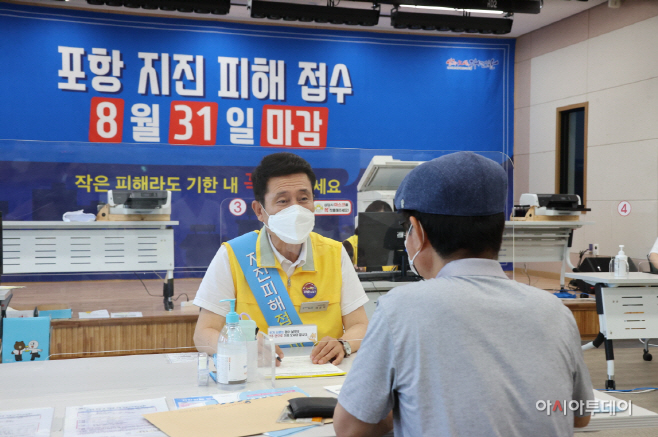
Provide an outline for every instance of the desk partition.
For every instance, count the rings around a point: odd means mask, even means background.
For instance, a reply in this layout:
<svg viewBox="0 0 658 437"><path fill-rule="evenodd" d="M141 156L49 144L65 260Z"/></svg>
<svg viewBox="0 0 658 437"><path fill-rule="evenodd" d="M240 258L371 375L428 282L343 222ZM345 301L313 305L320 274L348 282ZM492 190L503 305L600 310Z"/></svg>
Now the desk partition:
<svg viewBox="0 0 658 437"><path fill-rule="evenodd" d="M13 202L4 216L3 254L4 284L26 286L14 291L12 305L22 309L45 305L60 304L72 308L72 319L52 321L52 359L88 356L194 350L193 333L199 309L191 304L202 276L222 243L262 227L251 207L253 200L251 172L264 156L279 150L240 146L226 147L227 160L215 164L134 166L130 164L109 166L28 162L20 166L10 166L5 173L9 186L32 202ZM355 233L358 213L377 199L393 205L395 189L406 173L420 163L457 151L445 150L354 148L328 148L321 150L294 150L312 165L317 179L313 186L316 218L315 232L338 241L344 241ZM572 233L586 223L580 222L511 222L507 221L499 259L506 271L512 270L515 262L554 262L561 267L563 287ZM172 222L112 222L66 223L59 220L65 211L78 209L94 213L90 207L106 201L106 190L153 188L156 182L172 192ZM477 151L481 155L498 162L510 177L506 216L511 214L513 202L513 161L502 151ZM39 191L25 191L25 186L14 184L30 174L44 187ZM380 281L364 282L366 290L384 293L395 285ZM81 173L91 175L91 185L82 185ZM7 147L18 159L21 149ZM164 295L166 312L157 298ZM95 183L107 179L106 186ZM173 287L174 276L177 280L176 292Z"/></svg>
<svg viewBox="0 0 658 437"><path fill-rule="evenodd" d="M63 423L63 406L157 397L195 396L218 391L214 386L196 387L196 369L190 364L170 364L165 354L196 353L194 334L200 308L191 305L202 276L222 243L262 227L250 207L254 200L250 177L252 170L269 150L234 147L232 153L241 155L234 166L150 166L147 176L167 179L177 177L189 182L178 191L172 190L172 222L114 222L64 223L58 220L64 211L19 216L17 208L5 215L3 242L5 284L21 285L26 288L15 290L13 303L19 310L45 304L71 304L72 319L52 319L50 333L50 360L58 362L36 364L43 367L45 398L56 404L55 419ZM312 162L318 181L313 185L316 221L315 232L341 242L355 233L357 215L373 200L382 200L392 205L395 190L375 189L358 192L359 182L375 156L390 157L392 161L421 163L455 151L439 150L325 149L320 160L309 151L300 151L300 155ZM562 267L562 286L573 233L587 223L581 222L517 222L507 221L499 260L512 275L515 262L554 262ZM502 152L477 152L500 164L509 176L509 194L505 215L509 217L514 202L512 198L513 162ZM312 395L326 395L323 385L342 384L342 377L323 380L313 379L291 383L276 381L278 387L297 384ZM72 372L72 384L88 384L89 368L104 376L93 381L93 391L81 392L74 387L59 392L64 372ZM73 182L63 190L74 191L79 197L77 207L104 201L103 192L85 191ZM362 283L370 295L386 293L398 283L378 280ZM28 395L17 395L11 406L0 400L0 409L32 407L35 400ZM160 280L171 285L169 296L173 311L163 311L160 301ZM126 378L124 385L111 386L122 366L139 369ZM5 363L19 376L25 363ZM397 175L382 173L378 177L390 185ZM147 277L150 272L165 272L164 278L159 280ZM85 171L91 174L101 169L90 164ZM67 360L71 358L90 358L90 366L80 366L87 360ZM122 167L126 174L136 169L126 164ZM303 435L331 435L312 430ZM117 170L113 176L117 185L122 177ZM9 391L19 393L21 389L12 385ZM173 289L174 276L177 280L176 295ZM349 358L342 367L352 364ZM157 374L157 381L148 379ZM310 353L298 350L291 353Z"/></svg>
<svg viewBox="0 0 658 437"><path fill-rule="evenodd" d="M533 262L560 262L560 288L565 289L565 274L567 267L574 268L570 260L570 253L574 231L592 223L583 221L506 221L503 237L503 242L498 258L500 262L522 263Z"/></svg>

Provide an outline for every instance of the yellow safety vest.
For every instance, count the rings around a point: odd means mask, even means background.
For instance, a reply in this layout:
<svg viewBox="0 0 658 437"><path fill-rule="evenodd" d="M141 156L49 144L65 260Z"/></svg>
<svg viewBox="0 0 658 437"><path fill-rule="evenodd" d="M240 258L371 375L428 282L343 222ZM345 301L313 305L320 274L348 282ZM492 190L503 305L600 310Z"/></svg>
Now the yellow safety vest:
<svg viewBox="0 0 658 437"><path fill-rule="evenodd" d="M341 300L342 281L341 260L342 244L312 232L307 240L307 252L305 265L297 267L289 279L276 257L264 231L259 233L255 248L257 265L261 268L277 269L288 292L291 300L303 324L316 324L318 329L318 341L326 336L338 338L343 335ZM248 313L260 330L266 333L268 326L257 302L253 295L231 246L225 242L236 294L236 313ZM320 311L301 313L300 306L303 302L329 301L327 311ZM301 291L305 285L307 290L315 288L318 292L315 296L308 298Z"/></svg>
<svg viewBox="0 0 658 437"><path fill-rule="evenodd" d="M355 266L357 265L358 253L358 235L354 235L344 240L351 244L353 248L354 252L352 261ZM391 271L398 270L398 266L396 265L393 265L389 266L382 266L382 270L385 271Z"/></svg>
<svg viewBox="0 0 658 437"><path fill-rule="evenodd" d="M353 249L353 254L352 261L354 265L357 265L358 251L358 235L354 235L344 240L350 243Z"/></svg>

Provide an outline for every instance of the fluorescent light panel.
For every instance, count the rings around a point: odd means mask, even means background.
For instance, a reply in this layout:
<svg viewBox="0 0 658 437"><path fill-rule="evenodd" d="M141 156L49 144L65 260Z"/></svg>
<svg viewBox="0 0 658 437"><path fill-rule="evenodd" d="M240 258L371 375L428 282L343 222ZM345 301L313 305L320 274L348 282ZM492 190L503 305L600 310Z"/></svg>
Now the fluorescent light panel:
<svg viewBox="0 0 658 437"><path fill-rule="evenodd" d="M495 11L509 13L517 13L536 14L540 13L543 5L543 0L378 0L378 4L389 4L397 7L402 3L407 7L421 7L436 8L439 10L462 10L482 12L486 11L491 12ZM370 3L374 0L350 0Z"/></svg>
<svg viewBox="0 0 658 437"><path fill-rule="evenodd" d="M421 9L433 10L442 11L451 11L462 12L477 13L492 14L501 15L505 13L504 11L489 10L471 9L460 9L445 7L431 6L409 5L400 5L400 7L408 8Z"/></svg>
<svg viewBox="0 0 658 437"><path fill-rule="evenodd" d="M274 20L282 19L285 21L313 22L322 23L369 26L374 26L378 24L379 17L380 13L378 9L366 9L344 8L304 4L276 2L257 0L251 0L248 6L251 18L266 18Z"/></svg>
<svg viewBox="0 0 658 437"><path fill-rule="evenodd" d="M503 36L511 31L513 20L506 18L473 17L458 15L447 15L394 11L391 12L391 25L396 28L401 29L419 29L431 31L434 30L444 32L449 31L462 33L498 34Z"/></svg>
<svg viewBox="0 0 658 437"><path fill-rule="evenodd" d="M104 5L116 7L139 8L150 10L160 9L166 11L176 11L188 13L194 12L201 14L208 14L223 15L228 14L230 7L230 0L87 0L87 3L93 5Z"/></svg>

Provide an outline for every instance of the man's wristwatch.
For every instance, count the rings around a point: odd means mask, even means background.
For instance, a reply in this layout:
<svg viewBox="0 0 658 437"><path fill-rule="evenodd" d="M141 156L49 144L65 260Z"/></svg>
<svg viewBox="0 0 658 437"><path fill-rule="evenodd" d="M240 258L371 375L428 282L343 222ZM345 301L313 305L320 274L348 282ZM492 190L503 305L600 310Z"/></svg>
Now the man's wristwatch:
<svg viewBox="0 0 658 437"><path fill-rule="evenodd" d="M342 339L338 339L338 341L342 344L344 351L345 357L349 357L350 356L352 352L351 347L348 341Z"/></svg>

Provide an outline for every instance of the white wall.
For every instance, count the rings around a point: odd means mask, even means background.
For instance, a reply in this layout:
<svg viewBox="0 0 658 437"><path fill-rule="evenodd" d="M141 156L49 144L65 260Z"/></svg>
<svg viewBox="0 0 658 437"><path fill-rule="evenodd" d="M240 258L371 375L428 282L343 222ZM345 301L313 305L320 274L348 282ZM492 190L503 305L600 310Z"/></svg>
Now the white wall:
<svg viewBox="0 0 658 437"><path fill-rule="evenodd" d="M611 9L605 4L523 36L517 40L515 78L515 201L524 192L555 193L556 108L578 103L589 102L586 197L587 206L593 210L580 218L595 223L575 233L572 251L576 253L591 243L599 243L602 255L613 255L622 243L632 258L644 259L658 234L658 2L646 0L626 0L620 9ZM633 211L626 218L618 214L617 207L622 200L630 202ZM556 272L559 266L551 264L534 264L528 268Z"/></svg>

